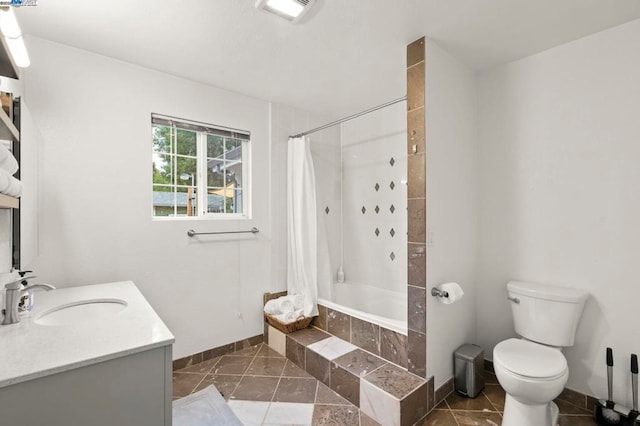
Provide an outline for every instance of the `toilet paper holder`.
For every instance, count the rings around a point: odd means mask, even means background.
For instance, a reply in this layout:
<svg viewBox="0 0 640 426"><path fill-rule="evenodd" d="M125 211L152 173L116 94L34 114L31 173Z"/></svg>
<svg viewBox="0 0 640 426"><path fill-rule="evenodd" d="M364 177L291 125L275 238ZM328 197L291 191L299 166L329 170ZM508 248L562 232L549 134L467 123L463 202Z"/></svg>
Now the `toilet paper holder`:
<svg viewBox="0 0 640 426"><path fill-rule="evenodd" d="M432 287L431 291L431 295L435 297L448 298L449 296L448 292L447 291L443 291L439 289L436 287Z"/></svg>

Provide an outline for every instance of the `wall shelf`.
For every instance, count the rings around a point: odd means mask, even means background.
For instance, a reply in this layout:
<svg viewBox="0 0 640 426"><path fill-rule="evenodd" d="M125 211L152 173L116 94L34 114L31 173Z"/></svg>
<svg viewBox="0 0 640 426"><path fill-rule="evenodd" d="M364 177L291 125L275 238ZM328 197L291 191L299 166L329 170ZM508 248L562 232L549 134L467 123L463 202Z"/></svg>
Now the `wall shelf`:
<svg viewBox="0 0 640 426"><path fill-rule="evenodd" d="M0 194L0 209L7 209L18 208L19 206L19 199L14 197L9 196L4 194Z"/></svg>

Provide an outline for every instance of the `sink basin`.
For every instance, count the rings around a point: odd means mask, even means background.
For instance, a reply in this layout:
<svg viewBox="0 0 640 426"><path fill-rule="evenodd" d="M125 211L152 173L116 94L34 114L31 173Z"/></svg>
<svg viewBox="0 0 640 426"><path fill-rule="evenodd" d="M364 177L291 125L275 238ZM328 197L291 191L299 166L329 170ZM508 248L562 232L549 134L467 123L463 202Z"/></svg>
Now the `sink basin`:
<svg viewBox="0 0 640 426"><path fill-rule="evenodd" d="M96 299L94 300L85 300L68 303L51 309L39 315L34 321L36 324L48 326L55 326L79 323L83 323L89 321L102 320L107 319L115 315L124 310L127 306L127 302L119 299Z"/></svg>

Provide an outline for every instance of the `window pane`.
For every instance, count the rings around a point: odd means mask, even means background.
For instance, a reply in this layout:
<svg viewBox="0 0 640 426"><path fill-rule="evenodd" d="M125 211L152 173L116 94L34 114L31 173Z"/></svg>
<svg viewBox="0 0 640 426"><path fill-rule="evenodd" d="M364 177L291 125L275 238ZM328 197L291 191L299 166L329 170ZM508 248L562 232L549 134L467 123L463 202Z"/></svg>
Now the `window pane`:
<svg viewBox="0 0 640 426"><path fill-rule="evenodd" d="M210 213L242 213L242 190L237 190L228 187L226 188L208 188L208 206L207 211Z"/></svg>
<svg viewBox="0 0 640 426"><path fill-rule="evenodd" d="M197 159L189 157L180 157L176 157L177 169L177 178L176 185L182 185L197 186Z"/></svg>
<svg viewBox="0 0 640 426"><path fill-rule="evenodd" d="M190 187L186 188L182 187L177 188L176 198L177 212L178 216L197 216L197 196L195 187Z"/></svg>
<svg viewBox="0 0 640 426"><path fill-rule="evenodd" d="M208 188L207 201L207 213L225 213L225 192L224 188Z"/></svg>
<svg viewBox="0 0 640 426"><path fill-rule="evenodd" d="M219 187L223 186L223 168L224 162L218 159L208 159L207 164L207 185L210 186Z"/></svg>
<svg viewBox="0 0 640 426"><path fill-rule="evenodd" d="M176 153L180 155L195 156L197 155L197 136L196 132L181 129L177 129L177 140Z"/></svg>
<svg viewBox="0 0 640 426"><path fill-rule="evenodd" d="M236 139L226 138L225 141L225 160L241 160L241 148L242 144L240 140Z"/></svg>
<svg viewBox="0 0 640 426"><path fill-rule="evenodd" d="M153 184L173 184L172 180L173 172L172 174L173 166L173 156L164 154L160 154L154 153L153 158Z"/></svg>
<svg viewBox="0 0 640 426"><path fill-rule="evenodd" d="M224 138L219 136L207 134L207 157L214 158L221 157L223 153Z"/></svg>
<svg viewBox="0 0 640 426"><path fill-rule="evenodd" d="M172 142L171 127L165 126L154 125L152 129L153 150L157 153L173 153L172 146Z"/></svg>
<svg viewBox="0 0 640 426"><path fill-rule="evenodd" d="M242 187L242 163L239 161L232 162L225 162L226 168L225 166L226 172L226 186L233 185L235 188Z"/></svg>
<svg viewBox="0 0 640 426"><path fill-rule="evenodd" d="M174 216L175 198L175 187L167 186L159 186L153 185L153 206L154 216Z"/></svg>

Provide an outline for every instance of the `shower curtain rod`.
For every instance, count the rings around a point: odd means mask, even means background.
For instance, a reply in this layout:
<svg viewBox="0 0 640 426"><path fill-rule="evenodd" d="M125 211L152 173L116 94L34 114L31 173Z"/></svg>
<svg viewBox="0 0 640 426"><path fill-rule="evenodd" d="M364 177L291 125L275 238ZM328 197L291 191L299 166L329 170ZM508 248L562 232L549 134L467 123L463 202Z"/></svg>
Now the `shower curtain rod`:
<svg viewBox="0 0 640 426"><path fill-rule="evenodd" d="M406 100L406 96L399 98L366 110L349 116L326 124L316 128L289 137L294 138L305 136L333 126L359 117L394 104L401 102Z"/></svg>

